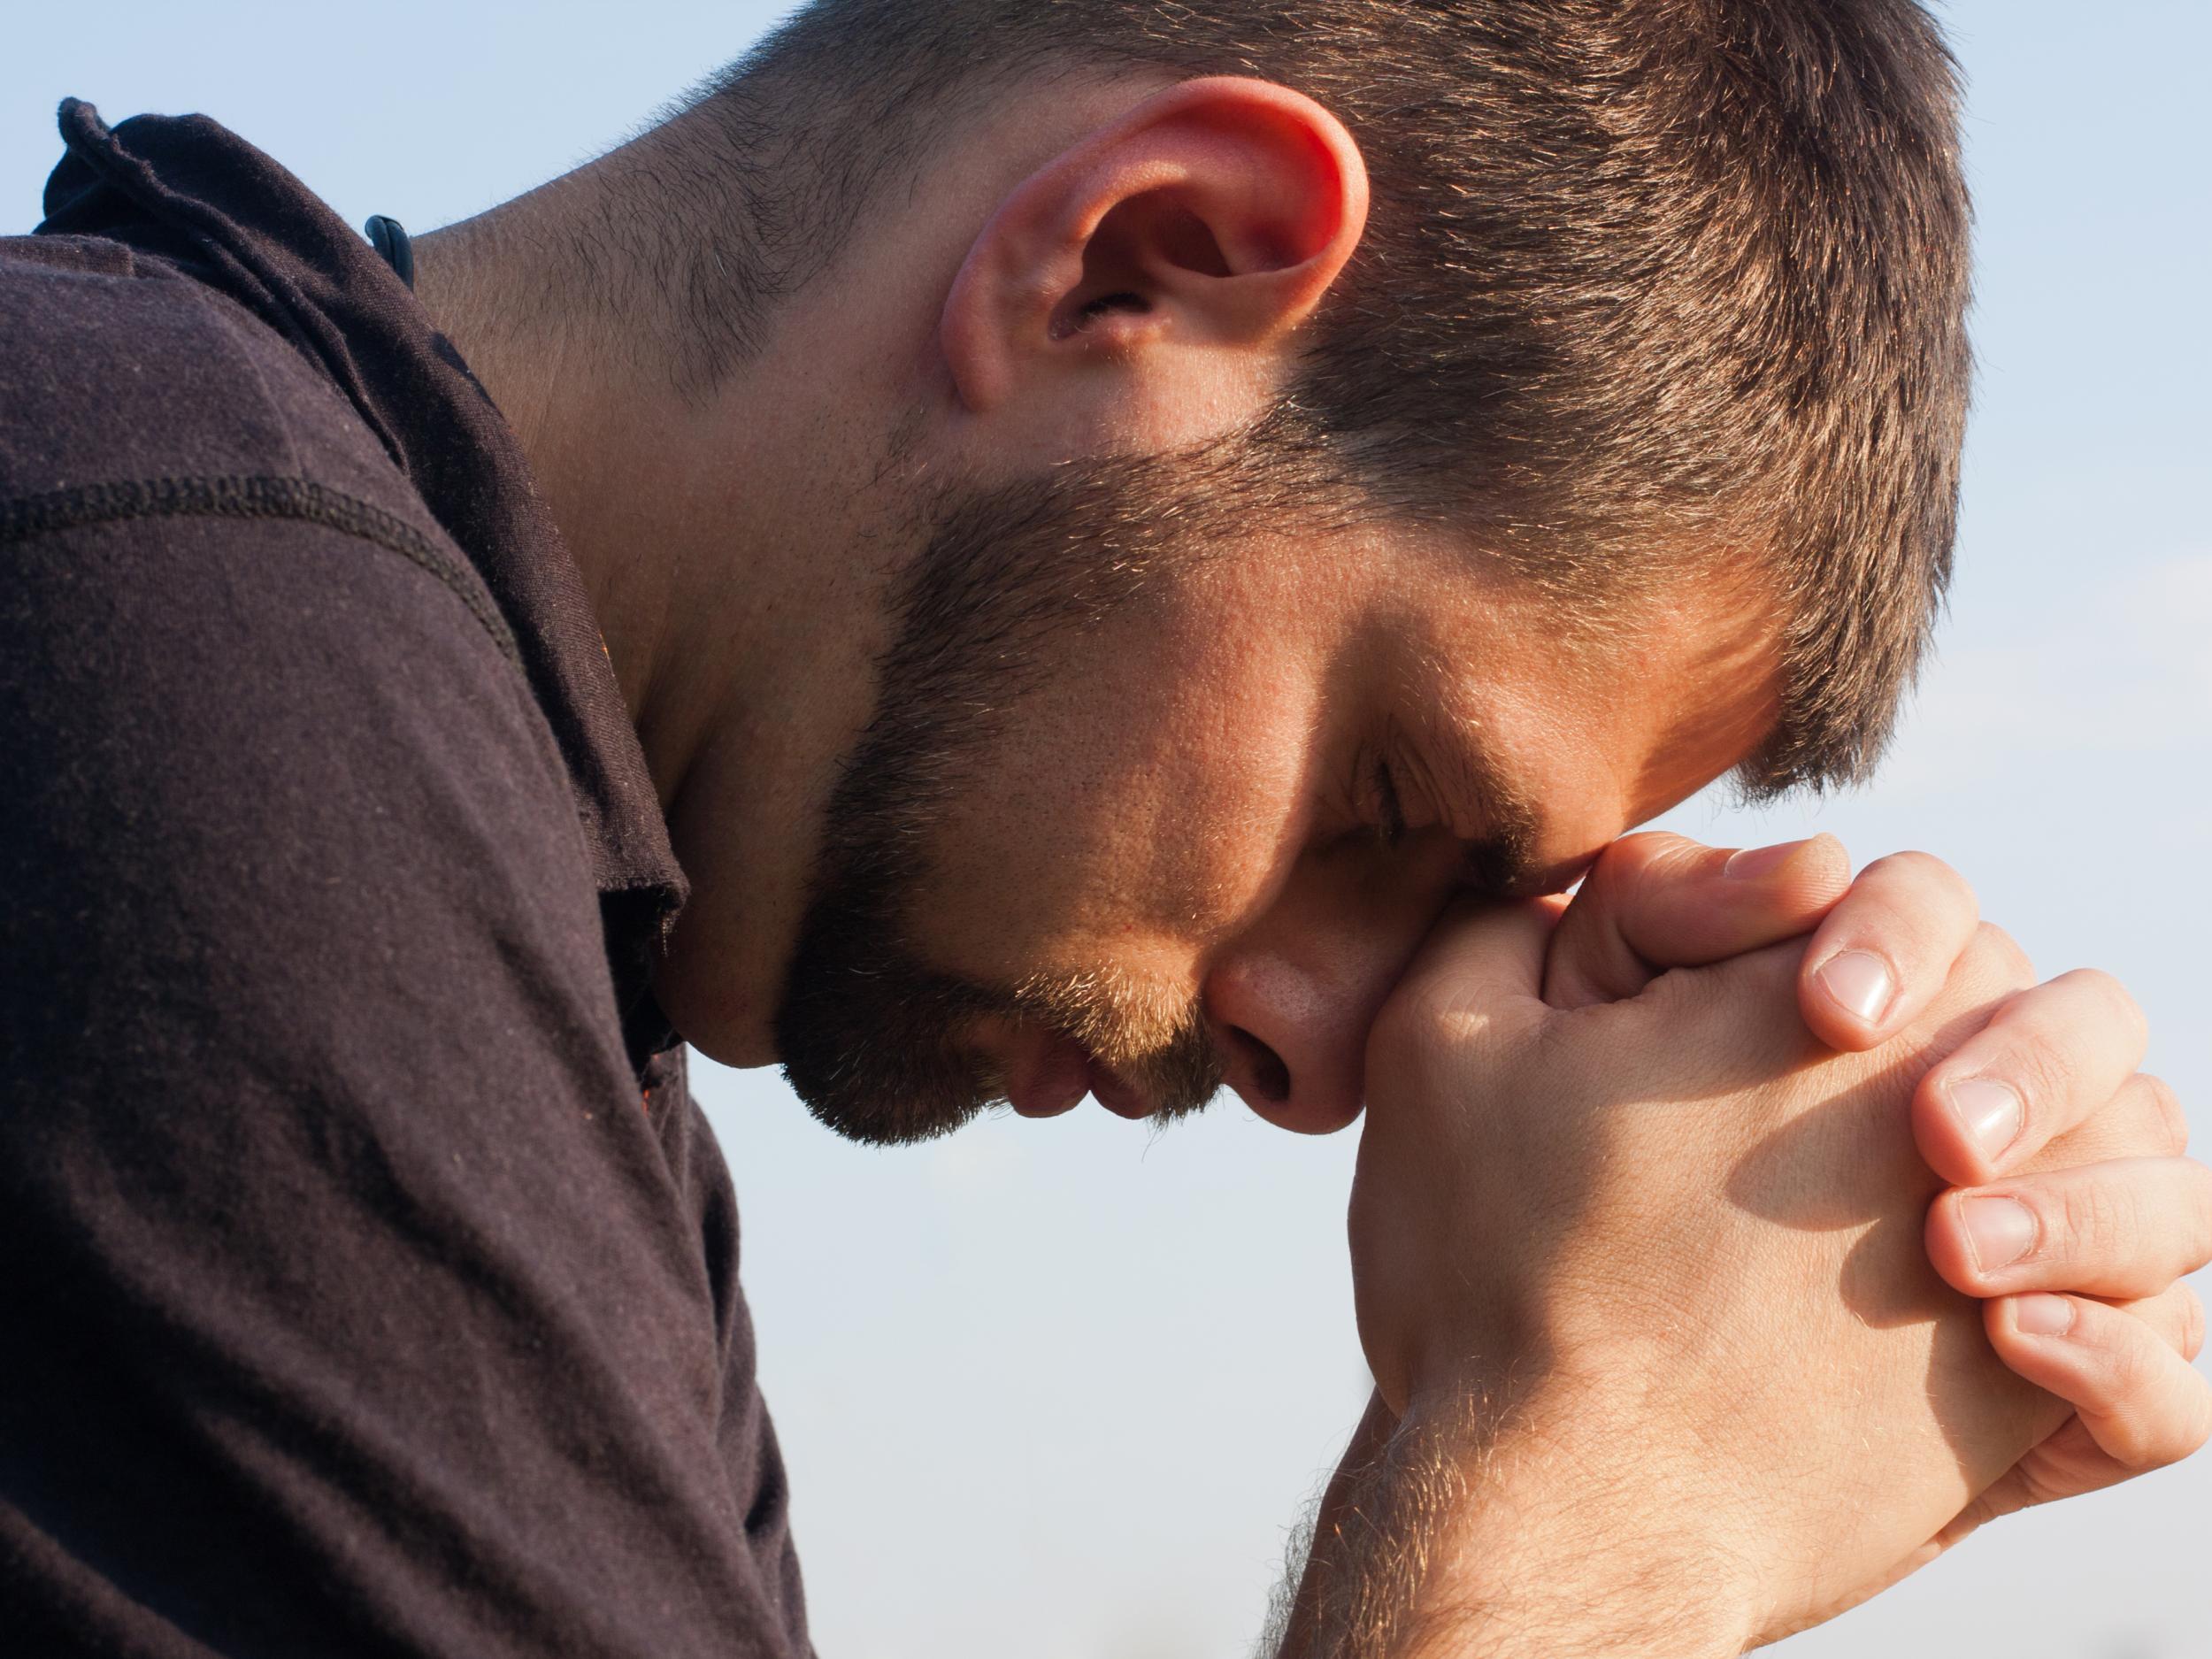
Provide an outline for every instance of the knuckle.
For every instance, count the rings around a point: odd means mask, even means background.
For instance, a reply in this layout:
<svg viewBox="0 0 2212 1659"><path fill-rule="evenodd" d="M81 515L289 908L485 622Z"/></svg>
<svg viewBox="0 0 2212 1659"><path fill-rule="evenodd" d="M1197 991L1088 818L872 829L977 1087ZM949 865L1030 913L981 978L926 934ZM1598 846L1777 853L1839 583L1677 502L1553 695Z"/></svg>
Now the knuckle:
<svg viewBox="0 0 2212 1659"><path fill-rule="evenodd" d="M2178 1309L2177 1349L2185 1360L2193 1363L2202 1351L2206 1333L2206 1315L2202 1300L2190 1286L2177 1286Z"/></svg>
<svg viewBox="0 0 2212 1659"><path fill-rule="evenodd" d="M2187 1117L2176 1091L2162 1078L2139 1072L2133 1080L2136 1087L2146 1097L2152 1115L2160 1124L2164 1151L2170 1156L2178 1156L2187 1149L2190 1131Z"/></svg>
<svg viewBox="0 0 2212 1659"><path fill-rule="evenodd" d="M2196 1271L2212 1262L2212 1169L2199 1162L2185 1158L2177 1160L2185 1187L2186 1271Z"/></svg>
<svg viewBox="0 0 2212 1659"><path fill-rule="evenodd" d="M2085 1179L2067 1185L2059 1209L2065 1256L2078 1261L2110 1263L2116 1261L2139 1237L2137 1202L2131 1187L2099 1179Z"/></svg>
<svg viewBox="0 0 2212 1659"><path fill-rule="evenodd" d="M1975 900L1972 887L1955 869L1934 855L1917 849L1905 849L1872 860L1861 874L1863 878L1878 873L1886 877L1909 879L1917 883L1940 887L1971 902Z"/></svg>
<svg viewBox="0 0 2212 1659"><path fill-rule="evenodd" d="M2034 984L2034 971L2031 958L2006 930L1985 921L1978 923L1969 953L1971 961L1996 979L2021 989Z"/></svg>
<svg viewBox="0 0 2212 1659"><path fill-rule="evenodd" d="M2011 1023L2007 1052L1997 1072L2016 1087L2028 1119L2041 1121L2049 1132L2066 1128L2077 1115L2067 1110L2080 1090L2084 1061L2073 1045L2055 1038L2046 1025L2021 1019Z"/></svg>
<svg viewBox="0 0 2212 1659"><path fill-rule="evenodd" d="M1476 1018L1476 1001L1446 974L1431 974L1399 988L1378 1014L1370 1033L1370 1050L1402 1051L1447 1046L1463 1037Z"/></svg>
<svg viewBox="0 0 2212 1659"><path fill-rule="evenodd" d="M2085 998L2100 1010L2099 1018L2110 1021L2113 1028L2124 1033L2131 1041L2139 1044L2148 1039L2148 1020L2133 995L2116 976L2096 969L2075 969L2058 976L2050 983Z"/></svg>
<svg viewBox="0 0 2212 1659"><path fill-rule="evenodd" d="M1917 849L1907 849L1874 860L1862 872L1861 880L1873 878L1885 884L1893 883L1908 884L1915 890L1916 905L1923 908L1933 906L1967 918L1979 915L1978 897L1971 886L1958 871L1934 855Z"/></svg>
<svg viewBox="0 0 2212 1659"><path fill-rule="evenodd" d="M1747 1005L1784 1005L1795 996L1794 988L1805 959L1798 941L1745 953L1704 968L1673 971L1653 981L1647 993L1651 1006L1673 1005L1677 1012L1707 1019L1740 1018Z"/></svg>
<svg viewBox="0 0 2212 1659"><path fill-rule="evenodd" d="M2189 1435L2191 1425L2161 1421L2150 1350L2134 1343L2120 1343L2102 1354L2101 1415L2108 1420L2108 1432L2101 1438L2108 1452L2127 1467L2139 1471L2154 1467L2185 1455L2194 1446L2175 1446L2176 1440Z"/></svg>
<svg viewBox="0 0 2212 1659"><path fill-rule="evenodd" d="M2158 1403L2139 1395L2140 1409L2130 1412L2118 1455L2122 1462L2141 1472L2175 1463L2194 1454L2212 1440L2212 1394L2199 1378L2191 1377L2185 1400L2171 1402L2162 1411Z"/></svg>
<svg viewBox="0 0 2212 1659"><path fill-rule="evenodd" d="M1666 832L1647 831L1622 836L1602 849L1586 881L1605 887L1632 886L1655 865L1662 864L1677 849L1691 846L1683 838Z"/></svg>
<svg viewBox="0 0 2212 1659"><path fill-rule="evenodd" d="M2086 1116L2092 1102L2081 1097L2097 1064L2097 1042L2085 1031L2042 1018L2016 1018L2007 1022L2011 1055L2006 1059L2031 1099L2031 1110L2039 1105L2056 1127Z"/></svg>
<svg viewBox="0 0 2212 1659"><path fill-rule="evenodd" d="M1460 1068L1479 1064L1494 1053L1502 1041L1502 1024L1482 986L1466 976L1447 972L1429 973L1400 987L1376 1017L1367 1036L1367 1065L1393 1075L1405 1076L1409 1065L1417 1073L1440 1066Z"/></svg>
<svg viewBox="0 0 2212 1659"><path fill-rule="evenodd" d="M2212 1440L2212 1397L2200 1393L2197 1399L2193 1425L2185 1432L2174 1448L2173 1455L2168 1461L2177 1462L2193 1455Z"/></svg>

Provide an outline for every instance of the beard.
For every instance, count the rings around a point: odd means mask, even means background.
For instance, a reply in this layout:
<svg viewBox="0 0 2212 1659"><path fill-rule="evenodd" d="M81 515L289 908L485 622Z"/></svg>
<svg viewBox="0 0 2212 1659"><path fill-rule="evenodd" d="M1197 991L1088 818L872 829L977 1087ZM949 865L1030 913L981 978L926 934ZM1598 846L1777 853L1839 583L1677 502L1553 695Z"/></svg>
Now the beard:
<svg viewBox="0 0 2212 1659"><path fill-rule="evenodd" d="M1041 479L941 495L923 517L919 551L895 589L893 643L879 661L876 704L833 790L805 911L779 1005L774 1033L788 1083L819 1120L849 1139L886 1145L948 1134L1004 1096L1004 1079L959 1033L987 1016L1031 1023L1075 1041L1171 1118L1199 1109L1218 1090L1222 1071L1195 999L1140 982L1108 965L1032 975L1015 985L987 986L929 967L910 935L914 896L930 877L929 846L949 806L987 789L990 740L1048 667L1056 648L1136 602L1212 546L1255 504L1249 444L1233 440L1175 457L1095 459L1064 465Z"/></svg>

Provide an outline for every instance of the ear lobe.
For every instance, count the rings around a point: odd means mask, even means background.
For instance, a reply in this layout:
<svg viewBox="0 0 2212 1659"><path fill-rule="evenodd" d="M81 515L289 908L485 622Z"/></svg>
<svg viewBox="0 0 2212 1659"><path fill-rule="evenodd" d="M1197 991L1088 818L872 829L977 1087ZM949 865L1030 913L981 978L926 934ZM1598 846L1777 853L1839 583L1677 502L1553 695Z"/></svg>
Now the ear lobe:
<svg viewBox="0 0 2212 1659"><path fill-rule="evenodd" d="M1342 270L1364 227L1368 181L1356 144L1335 117L1304 96L1259 80L1212 76L1184 82L1152 97L1048 163L1014 189L977 238L948 296L939 337L964 404L979 413L1105 361L1128 365L1171 357L1183 378L1205 372L1204 353L1236 355L1238 380L1253 384L1253 357L1286 350L1286 339L1312 314Z"/></svg>

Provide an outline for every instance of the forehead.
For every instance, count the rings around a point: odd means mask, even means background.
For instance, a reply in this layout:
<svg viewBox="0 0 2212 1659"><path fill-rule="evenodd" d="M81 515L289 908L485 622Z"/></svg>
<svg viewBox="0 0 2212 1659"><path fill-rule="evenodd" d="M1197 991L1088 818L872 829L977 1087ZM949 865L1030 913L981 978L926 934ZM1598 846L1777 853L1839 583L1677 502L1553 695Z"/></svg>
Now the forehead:
<svg viewBox="0 0 2212 1659"><path fill-rule="evenodd" d="M1518 885L1541 889L1563 885L1617 834L1661 813L1749 758L1773 728L1778 707L1779 634L1753 584L1707 570L1609 602L1572 597L1460 552L1441 559L1419 555L1400 561L1405 588L1390 653L1398 658L1395 683L1386 693L1432 749L1436 764L1517 855Z"/></svg>

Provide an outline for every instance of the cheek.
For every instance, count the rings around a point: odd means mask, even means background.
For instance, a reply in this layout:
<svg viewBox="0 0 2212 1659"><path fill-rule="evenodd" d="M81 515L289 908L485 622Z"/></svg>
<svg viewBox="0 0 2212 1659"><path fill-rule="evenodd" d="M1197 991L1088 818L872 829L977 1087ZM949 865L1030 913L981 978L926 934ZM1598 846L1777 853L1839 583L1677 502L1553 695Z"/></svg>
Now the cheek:
<svg viewBox="0 0 2212 1659"><path fill-rule="evenodd" d="M1133 630L1089 639L1010 712L978 772L987 782L965 794L933 847L935 875L918 910L919 942L941 966L1001 981L1047 964L1073 968L1109 960L1194 984L1195 956L1254 915L1293 859L1305 832L1317 687L1280 645L1245 634L1187 626L1174 632Z"/></svg>

